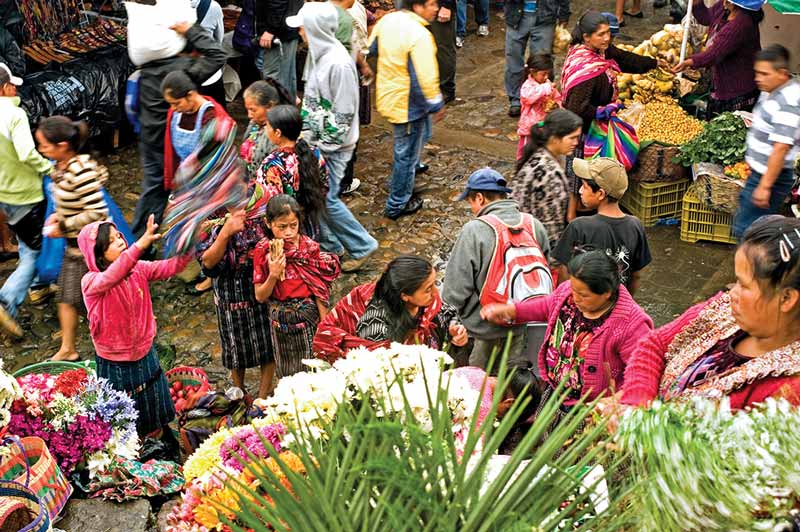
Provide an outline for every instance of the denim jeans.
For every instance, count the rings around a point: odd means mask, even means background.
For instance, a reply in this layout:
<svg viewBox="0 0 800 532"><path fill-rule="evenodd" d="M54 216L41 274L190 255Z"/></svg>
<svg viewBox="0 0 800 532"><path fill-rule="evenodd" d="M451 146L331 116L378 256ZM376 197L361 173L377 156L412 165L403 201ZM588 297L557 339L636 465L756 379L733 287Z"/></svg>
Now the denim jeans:
<svg viewBox="0 0 800 532"><path fill-rule="evenodd" d="M757 207L752 203L752 195L761 180L762 175L754 171L750 175L740 195L739 205L733 221L733 234L740 240L745 232L753 222L762 216L779 213L781 206L789 193L793 184L794 178L792 169L783 169L771 189L770 204L768 209Z"/></svg>
<svg viewBox="0 0 800 532"><path fill-rule="evenodd" d="M322 247L327 251L341 255L346 250L352 258L359 259L373 252L378 247L378 243L355 218L339 197L340 185L347 165L352 156L352 150L322 153L328 172L328 189L326 201L327 215L320 223L321 236L320 241Z"/></svg>
<svg viewBox="0 0 800 532"><path fill-rule="evenodd" d="M153 146L140 141L140 154L143 170L143 175L141 187L142 191L136 206L131 230L137 239L146 231L147 220L150 214L154 214L156 223L160 224L162 220L169 196L169 191L164 188L164 157L163 146Z"/></svg>
<svg viewBox="0 0 800 532"><path fill-rule="evenodd" d="M524 79L525 52L527 47L530 55L537 54L551 54L555 23L543 24L538 23L536 13L524 13L516 29L506 25L505 56L505 76L504 80L505 90L511 104L519 104L519 92Z"/></svg>
<svg viewBox="0 0 800 532"><path fill-rule="evenodd" d="M394 125L394 149L392 173L390 180L390 192L386 205L386 214L391 215L399 214L411 198L413 191L415 176L415 169L419 166L422 153L425 143L431 135L431 125L429 115L411 122Z"/></svg>
<svg viewBox="0 0 800 532"><path fill-rule="evenodd" d="M456 16L457 22L457 28L456 32L458 36L464 37L466 35L467 15L467 0L457 0ZM478 25L489 25L489 0L475 0L474 4L475 20Z"/></svg>
<svg viewBox="0 0 800 532"><path fill-rule="evenodd" d="M261 48L256 55L256 66L261 72L263 78L270 77L279 82L289 93L293 99L296 95L297 90L296 67L296 55L298 44L298 39L294 39L287 42L281 42L280 46L274 45L270 48Z"/></svg>
<svg viewBox="0 0 800 532"><path fill-rule="evenodd" d="M36 273L36 262L41 250L34 250L27 246L22 240L18 240L19 260L16 268L8 278L0 290L0 302L8 313L13 317L17 316L18 307L22 304L26 297L28 289L32 286Z"/></svg>

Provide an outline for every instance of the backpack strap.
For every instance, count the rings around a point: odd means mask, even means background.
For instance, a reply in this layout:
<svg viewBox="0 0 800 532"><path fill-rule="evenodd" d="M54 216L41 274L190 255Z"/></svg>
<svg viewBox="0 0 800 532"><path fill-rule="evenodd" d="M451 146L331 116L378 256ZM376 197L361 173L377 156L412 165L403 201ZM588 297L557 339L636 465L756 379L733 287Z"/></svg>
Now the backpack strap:
<svg viewBox="0 0 800 532"><path fill-rule="evenodd" d="M197 7L197 24L201 24L207 13L209 9L211 4L211 0L200 0L200 1Z"/></svg>

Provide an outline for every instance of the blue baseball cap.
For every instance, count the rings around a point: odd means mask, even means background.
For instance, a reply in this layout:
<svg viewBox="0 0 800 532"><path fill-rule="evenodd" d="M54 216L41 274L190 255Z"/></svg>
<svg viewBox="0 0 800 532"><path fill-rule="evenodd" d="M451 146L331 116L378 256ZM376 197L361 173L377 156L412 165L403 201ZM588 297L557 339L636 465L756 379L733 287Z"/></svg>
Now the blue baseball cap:
<svg viewBox="0 0 800 532"><path fill-rule="evenodd" d="M610 27L610 32L613 37L617 36L620 31L619 21L617 17L613 14L609 12L604 12L600 14L602 14L607 20Z"/></svg>
<svg viewBox="0 0 800 532"><path fill-rule="evenodd" d="M765 0L729 0L731 4L735 5L738 7L751 11L757 11L763 7Z"/></svg>
<svg viewBox="0 0 800 532"><path fill-rule="evenodd" d="M504 193L511 193L511 189L507 187L507 180L498 172L492 168L486 167L474 172L469 176L465 190L458 198L459 201L466 199L470 191L494 191Z"/></svg>

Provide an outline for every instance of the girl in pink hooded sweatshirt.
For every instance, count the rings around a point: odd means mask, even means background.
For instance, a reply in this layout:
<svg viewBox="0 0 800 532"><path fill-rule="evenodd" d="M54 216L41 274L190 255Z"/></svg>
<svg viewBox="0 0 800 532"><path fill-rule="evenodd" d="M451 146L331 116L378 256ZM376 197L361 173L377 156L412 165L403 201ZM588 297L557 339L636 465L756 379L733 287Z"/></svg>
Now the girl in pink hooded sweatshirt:
<svg viewBox="0 0 800 532"><path fill-rule="evenodd" d="M191 260L190 255L159 261L139 261L142 254L161 237L151 214L145 233L131 247L111 222L96 222L83 227L78 238L78 244L90 271L82 278L81 287L89 321L90 333L95 347L98 376L109 380L115 389L129 393L135 400L138 412L137 431L141 437L160 430L175 417L175 410L169 392L169 385L160 365L154 345L156 326L149 289L149 282L166 279L182 271ZM163 434L171 437L171 431L166 429Z"/></svg>

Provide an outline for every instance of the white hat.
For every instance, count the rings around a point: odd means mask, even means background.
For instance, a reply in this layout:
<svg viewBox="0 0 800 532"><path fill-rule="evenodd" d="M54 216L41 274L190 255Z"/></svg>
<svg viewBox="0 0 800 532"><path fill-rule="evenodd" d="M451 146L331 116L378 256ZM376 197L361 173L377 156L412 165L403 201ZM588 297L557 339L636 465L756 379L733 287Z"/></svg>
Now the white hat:
<svg viewBox="0 0 800 532"><path fill-rule="evenodd" d="M1 75L4 73L9 78L7 82L13 84L11 85L19 86L23 84L23 79L19 77L13 75L11 71L7 65L3 63L0 63L0 70L4 71L3 73L0 73L0 78L5 77Z"/></svg>

